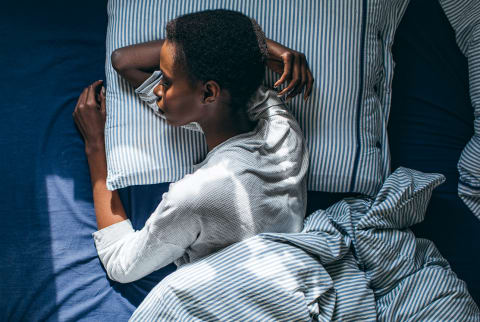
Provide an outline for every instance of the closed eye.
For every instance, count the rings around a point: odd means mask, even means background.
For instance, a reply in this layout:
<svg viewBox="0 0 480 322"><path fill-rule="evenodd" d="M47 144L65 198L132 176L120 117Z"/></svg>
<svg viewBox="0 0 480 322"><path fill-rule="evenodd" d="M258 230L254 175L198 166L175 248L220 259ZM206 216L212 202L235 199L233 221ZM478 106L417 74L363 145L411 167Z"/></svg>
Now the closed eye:
<svg viewBox="0 0 480 322"><path fill-rule="evenodd" d="M167 87L171 84L170 83L167 79L164 78L166 77L162 77L159 82L159 84L165 87Z"/></svg>

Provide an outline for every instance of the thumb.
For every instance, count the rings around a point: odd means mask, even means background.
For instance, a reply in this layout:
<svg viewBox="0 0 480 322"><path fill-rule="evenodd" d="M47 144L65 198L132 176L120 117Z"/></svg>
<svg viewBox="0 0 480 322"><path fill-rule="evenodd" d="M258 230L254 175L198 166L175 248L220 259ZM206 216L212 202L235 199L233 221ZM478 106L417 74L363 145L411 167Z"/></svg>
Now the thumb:
<svg viewBox="0 0 480 322"><path fill-rule="evenodd" d="M100 93L100 111L105 117L106 113L106 94L105 87L102 86Z"/></svg>

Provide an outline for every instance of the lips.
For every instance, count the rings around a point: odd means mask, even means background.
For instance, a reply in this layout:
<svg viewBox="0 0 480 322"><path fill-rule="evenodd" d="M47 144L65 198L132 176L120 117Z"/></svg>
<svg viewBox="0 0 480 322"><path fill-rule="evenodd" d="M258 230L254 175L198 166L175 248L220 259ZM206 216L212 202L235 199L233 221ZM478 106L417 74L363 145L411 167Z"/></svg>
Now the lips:
<svg viewBox="0 0 480 322"><path fill-rule="evenodd" d="M163 115L165 113L160 106L160 99L158 99L156 103L156 104L158 108L158 113Z"/></svg>

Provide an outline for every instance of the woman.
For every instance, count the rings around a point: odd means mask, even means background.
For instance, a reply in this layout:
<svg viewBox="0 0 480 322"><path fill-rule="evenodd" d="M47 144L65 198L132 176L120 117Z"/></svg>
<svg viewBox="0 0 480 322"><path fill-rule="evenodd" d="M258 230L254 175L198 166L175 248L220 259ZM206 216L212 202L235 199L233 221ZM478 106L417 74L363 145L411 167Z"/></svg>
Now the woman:
<svg viewBox="0 0 480 322"><path fill-rule="evenodd" d="M306 207L306 173L308 165L308 155L300 128L274 92L260 87L263 80L265 62L275 71L284 71L277 85L286 80L291 82L279 95L287 93L292 97L299 93L307 83L305 99L310 92L313 79L303 56L266 39L257 24L241 13L225 10L210 10L181 16L169 22L166 28L167 40L127 47L112 54L113 67L146 97L153 92L158 113L170 124L181 127L196 122L204 133L209 152L205 159L195 167L195 172L170 186L162 201L141 230L135 231L126 216L117 192L106 190L106 167L104 141L105 95L103 87L97 101L96 94L102 81L95 82L82 92L73 115L84 140L90 170L98 229L93 235L99 256L110 278L125 283L139 279L173 261L178 265L195 261L229 245L262 232L297 232L301 230ZM162 72L149 75L153 69L158 69Z"/></svg>

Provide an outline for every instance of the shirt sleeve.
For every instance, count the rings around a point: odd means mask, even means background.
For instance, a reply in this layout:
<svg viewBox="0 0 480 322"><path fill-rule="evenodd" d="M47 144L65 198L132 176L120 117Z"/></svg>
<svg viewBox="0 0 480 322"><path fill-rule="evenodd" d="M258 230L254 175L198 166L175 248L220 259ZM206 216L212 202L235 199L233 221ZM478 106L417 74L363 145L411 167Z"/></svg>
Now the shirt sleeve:
<svg viewBox="0 0 480 322"><path fill-rule="evenodd" d="M172 201L168 198L168 194L164 194L163 200L141 230L135 231L129 219L92 233L99 257L110 279L123 283L128 283L139 279L173 262L185 253L185 249L195 241L199 233L199 223L197 217L189 211L188 201L178 204L176 200Z"/></svg>
<svg viewBox="0 0 480 322"><path fill-rule="evenodd" d="M138 94L139 98L146 103L148 107L150 107L155 114L163 118L164 118L162 114L160 114L159 109L156 103L158 97L153 93L154 89L158 84L162 78L163 75L161 71L155 71L152 75L139 86L135 91L136 94Z"/></svg>

